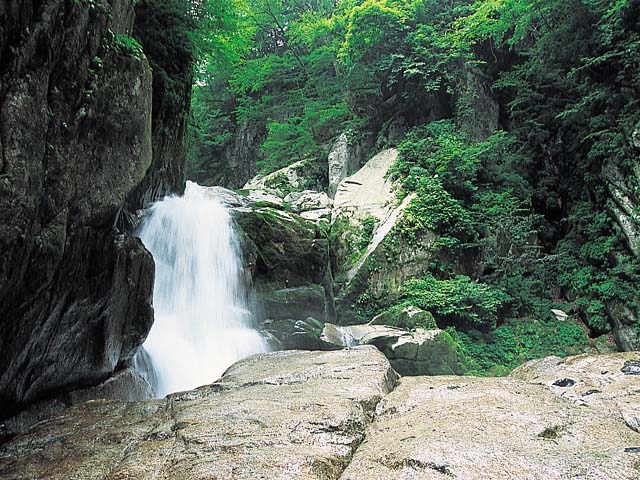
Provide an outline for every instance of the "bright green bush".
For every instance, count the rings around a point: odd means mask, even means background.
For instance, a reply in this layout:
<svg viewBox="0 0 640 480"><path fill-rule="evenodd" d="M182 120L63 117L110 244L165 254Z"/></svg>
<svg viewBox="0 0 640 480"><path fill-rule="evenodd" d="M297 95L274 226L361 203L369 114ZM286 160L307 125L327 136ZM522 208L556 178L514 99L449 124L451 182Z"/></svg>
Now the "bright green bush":
<svg viewBox="0 0 640 480"><path fill-rule="evenodd" d="M460 275L448 280L438 280L430 274L422 279L409 280L402 285L399 305L412 305L431 312L440 324L452 324L470 326L483 329L494 328L498 322L500 312L511 299L507 293L492 286L472 281L469 277Z"/></svg>

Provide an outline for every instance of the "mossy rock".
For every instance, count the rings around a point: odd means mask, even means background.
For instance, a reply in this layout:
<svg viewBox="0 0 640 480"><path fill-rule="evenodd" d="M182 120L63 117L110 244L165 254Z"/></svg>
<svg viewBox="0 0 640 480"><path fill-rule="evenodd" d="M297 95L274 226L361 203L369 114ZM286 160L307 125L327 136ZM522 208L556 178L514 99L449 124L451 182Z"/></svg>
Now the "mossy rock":
<svg viewBox="0 0 640 480"><path fill-rule="evenodd" d="M460 347L447 331L439 330L427 330L419 329L409 336L402 336L383 350L385 354L396 371L402 375L408 376L427 375L462 375L467 369L467 361Z"/></svg>
<svg viewBox="0 0 640 480"><path fill-rule="evenodd" d="M322 319L326 319L326 304L324 288L320 285L311 285L271 291L265 290L257 292L257 301L260 309L262 310L264 317L273 320L279 320L290 319L301 320L310 317Z"/></svg>
<svg viewBox="0 0 640 480"><path fill-rule="evenodd" d="M411 244L404 241L393 229L377 248L366 259L351 279L347 279L340 287L336 308L340 324L364 323L370 321L374 316L397 301L402 286L405 281L412 278L418 278L426 273L436 252L435 244L438 237L431 232L427 232ZM408 326L403 328L412 328Z"/></svg>
<svg viewBox="0 0 640 480"><path fill-rule="evenodd" d="M436 320L433 315L429 312L413 306L396 306L387 310L373 318L370 324L375 325L386 325L409 330L417 328L429 329L433 329L437 328Z"/></svg>
<svg viewBox="0 0 640 480"><path fill-rule="evenodd" d="M236 211L234 217L239 230L244 251L250 253L253 264L249 265L252 269L257 283L276 285L280 288L303 286L311 284L320 284L326 275L329 261L329 243L324 229L298 215L283 211L270 207L262 207L257 209Z"/></svg>

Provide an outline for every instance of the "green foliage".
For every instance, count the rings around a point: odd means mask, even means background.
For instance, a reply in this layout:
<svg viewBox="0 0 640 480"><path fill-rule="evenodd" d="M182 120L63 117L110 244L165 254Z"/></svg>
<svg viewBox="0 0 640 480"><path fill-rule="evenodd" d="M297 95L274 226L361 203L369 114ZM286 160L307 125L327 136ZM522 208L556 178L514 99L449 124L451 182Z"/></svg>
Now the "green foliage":
<svg viewBox="0 0 640 480"><path fill-rule="evenodd" d="M404 212L402 217L398 222L395 228L399 235L412 243L419 235L429 231L458 235L468 232L471 227L471 220L468 213L457 199L444 189L440 180L429 176L423 176L416 179L415 190L419 196L411 202Z"/></svg>
<svg viewBox="0 0 640 480"><path fill-rule="evenodd" d="M424 279L418 279L410 280L404 283L401 290L400 305L412 305L431 312L441 324L474 325L478 328L492 328L496 326L501 310L510 299L509 295L503 291L492 286L472 281L469 277L460 275L448 280L439 280L428 274Z"/></svg>
<svg viewBox="0 0 640 480"><path fill-rule="evenodd" d="M637 58L640 51L640 34L637 24L637 7L631 2L610 1L528 2L519 1L501 2L500 9L526 8L529 12L515 28L508 15L500 15L501 30L487 33L494 41L514 47L527 37L526 56L509 71L505 72L497 85L510 93L510 113L516 124L515 133L530 153L535 172L529 182L534 186L533 199L542 213L550 217L564 216L566 234L559 238L555 247L557 284L572 298L594 335L610 330L609 311L612 305L621 304L637 312L638 261L627 252L624 240L606 208L610 201L605 171L612 165L630 175L629 160L634 157L627 139L640 114L636 92L626 87L639 81ZM568 204L564 212L557 210L563 203ZM496 16L483 24L495 23Z"/></svg>
<svg viewBox="0 0 640 480"><path fill-rule="evenodd" d="M354 303L354 312L362 318L367 319L371 319L384 309L386 306L382 299L365 291L357 297Z"/></svg>
<svg viewBox="0 0 640 480"><path fill-rule="evenodd" d="M389 63L386 57L395 53L400 49L400 44L406 27L404 26L405 16L401 10L394 7L390 1L384 0L365 0L362 4L354 7L349 13L347 27L343 42L337 57L349 68L354 68L357 63L369 63L378 64Z"/></svg>
<svg viewBox="0 0 640 480"><path fill-rule="evenodd" d="M437 1L360 0L335 2L327 0L285 2L281 0L234 0L230 2L205 1L196 8L202 38L196 44L200 65L193 98L194 124L189 162L193 169L200 171L210 170L222 153L226 151L235 132L247 125L264 132L256 152L260 170L264 173L307 156L323 156L332 139L341 132L354 129L375 131L389 123L394 116L387 105L409 109L422 102L426 113L445 90L451 95L460 74L459 63L464 55L450 40L451 22L463 12L459 7L469 5L468 1L454 0L448 7Z"/></svg>
<svg viewBox="0 0 640 480"><path fill-rule="evenodd" d="M363 219L359 226L355 221L351 221L348 216L338 216L333 222L331 226L331 247L334 258L334 263L339 263L341 270L345 270L351 267L362 257L372 240L374 231L378 224L378 220L375 217L369 216ZM361 304L366 303L366 299L362 299Z"/></svg>
<svg viewBox="0 0 640 480"><path fill-rule="evenodd" d="M273 121L268 123L267 128L267 138L260 148L265 157L258 165L262 173L269 173L286 166L290 163L292 158L297 160L312 153L313 142L311 140L309 131L303 128L301 124L303 120L299 117L290 117L283 123Z"/></svg>
<svg viewBox="0 0 640 480"><path fill-rule="evenodd" d="M138 41L134 38L128 35L120 34L114 34L114 40L116 47L120 49L124 53L132 55L137 56L141 55L143 51L142 47Z"/></svg>
<svg viewBox="0 0 640 480"><path fill-rule="evenodd" d="M589 340L584 330L578 325L571 321L560 322L554 319L545 319L536 321L527 319L520 320L510 320L489 333L483 333L473 329L467 333L448 329L455 341L460 345L469 365L469 369L466 373L471 375L492 376L506 375L517 366L529 360L551 355L562 356L574 355L590 351Z"/></svg>
<svg viewBox="0 0 640 480"><path fill-rule="evenodd" d="M637 292L637 283L640 279L640 266L637 260L623 253L623 247L620 237L614 233L609 217L603 212L594 212L588 203L577 204L576 209L571 217L574 228L559 244L559 284L577 297L576 304L581 310L587 324L595 333L603 333L609 331L611 327L608 321L608 306L617 303L626 304L636 311L638 307ZM616 251L621 252L615 256L611 254Z"/></svg>
<svg viewBox="0 0 640 480"><path fill-rule="evenodd" d="M358 243L358 247L360 251L365 251L371 242L375 229L379 222L377 218L372 216L369 216L362 220L362 227L361 236Z"/></svg>
<svg viewBox="0 0 640 480"><path fill-rule="evenodd" d="M482 327L489 336L460 332L470 356L478 359L477 372L503 371L536 354L576 352L585 339L571 326L548 320L548 311L558 299L569 301L595 335L609 331L614 307L638 312L637 287L640 267L612 216L611 183L634 200L640 191L636 171L637 152L629 140L640 119L640 32L637 1L609 0L339 0L234 0L227 2L207 0L198 19L210 29L202 48L211 51L202 59L193 96L191 171L210 173L229 152L237 132L254 131L256 166L267 173L302 159L324 159L336 135L347 130L364 145L396 143L388 131L407 128L408 133L398 145L400 156L390 175L402 185L402 195L415 195L385 244L386 262L398 261L401 248L432 248L431 276L407 282L402 292L402 306L414 301L433 310L439 320L465 330ZM501 129L486 138L464 125L465 114L483 119L471 94L499 103ZM344 236L337 259L351 266L368 243L373 224L365 223L360 232L342 232L336 223L331 232ZM355 304L359 313L369 317L390 305L390 300L366 288ZM482 84L476 93L469 78L472 72ZM509 317L538 319L520 324Z"/></svg>

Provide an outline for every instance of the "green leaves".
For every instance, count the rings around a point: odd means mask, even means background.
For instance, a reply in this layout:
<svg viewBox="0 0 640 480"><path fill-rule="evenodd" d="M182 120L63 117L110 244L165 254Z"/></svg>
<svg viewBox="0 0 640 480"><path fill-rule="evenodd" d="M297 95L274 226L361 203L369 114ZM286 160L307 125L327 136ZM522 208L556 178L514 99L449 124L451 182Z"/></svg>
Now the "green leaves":
<svg viewBox="0 0 640 480"><path fill-rule="evenodd" d="M351 9L344 41L338 54L338 58L349 68L359 62L373 63L380 62L385 56L398 51L406 30L404 23L406 17L401 10L393 7L388 0L365 0L362 4Z"/></svg>
<svg viewBox="0 0 640 480"><path fill-rule="evenodd" d="M114 37L114 41L117 48L118 48L123 52L132 55L136 56L141 55L143 51L142 47L138 41L134 38L128 35L116 34Z"/></svg>
<svg viewBox="0 0 640 480"><path fill-rule="evenodd" d="M431 312L436 318L440 324L474 325L478 328L495 328L499 318L499 312L510 300L510 296L503 291L492 286L472 281L469 277L460 275L448 280L438 280L430 274L422 279L409 280L402 285L399 305L412 305Z"/></svg>
<svg viewBox="0 0 640 480"><path fill-rule="evenodd" d="M401 158L391 172L404 191L417 193L393 233L414 248L426 234L437 234L431 271L435 282L455 282L458 296L476 299L495 294L474 285L489 285L508 296L501 299L498 324L510 316L544 316L552 297L567 295L595 333L606 331L609 306L617 301L635 309L639 265L626 250L624 239L608 213L609 191L603 172L610 163L620 170L625 190L635 198L640 190L634 171L637 154L628 140L640 118L640 37L636 2L625 0L296 0L208 0L202 4L201 25L208 25L204 44L212 53L201 63L199 84L194 88L194 144L198 165L212 170L236 134L248 125L257 133L255 155L258 166L266 173L304 158L321 165L335 136L349 130L356 137L370 135L377 147L398 141L388 133L396 124L400 135L410 130L399 146ZM465 126L466 135L459 131L467 112L482 121L482 103L469 100L498 101L501 129L482 141ZM436 293L452 283L430 285L435 303ZM464 273L471 279L465 283L456 276Z"/></svg>
<svg viewBox="0 0 640 480"><path fill-rule="evenodd" d="M482 333L476 330L472 330L468 333L447 329L453 338L459 343L471 367L467 374L485 376L494 376L507 375L512 369L529 360L551 355L562 356L574 355L591 351L591 345L584 329L572 321L560 322L546 318L541 320L533 319L511 320L489 333Z"/></svg>

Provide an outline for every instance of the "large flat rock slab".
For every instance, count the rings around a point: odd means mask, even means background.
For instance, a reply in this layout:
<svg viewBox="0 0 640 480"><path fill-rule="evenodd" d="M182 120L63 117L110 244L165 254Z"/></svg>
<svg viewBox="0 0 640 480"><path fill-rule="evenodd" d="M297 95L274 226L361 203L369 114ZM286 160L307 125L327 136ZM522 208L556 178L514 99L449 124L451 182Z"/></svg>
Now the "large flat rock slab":
<svg viewBox="0 0 640 480"><path fill-rule="evenodd" d="M405 377L378 407L375 420L349 466L340 478L344 480L434 479L524 479L637 480L640 475L640 434L633 427L633 414L626 411L640 404L640 376L624 373L640 355L636 353L591 357L583 356L562 360L554 357L526 364L508 378L436 377Z"/></svg>
<svg viewBox="0 0 640 480"><path fill-rule="evenodd" d="M0 448L0 478L4 480L48 479L163 480L209 479L400 480L481 480L638 480L640 476L640 353L541 359L525 364L507 378L442 377L404 377L399 380L383 355L369 345L325 353L290 351L256 355L233 365L218 382L192 391L175 394L166 399L133 403L92 401L67 409L62 416L41 423Z"/></svg>
<svg viewBox="0 0 640 480"><path fill-rule="evenodd" d="M379 153L368 161L359 171L341 181L337 188L334 203L334 214L338 215L347 212L351 215L364 217L370 215L381 221L387 218L389 212L393 207L392 203L395 198L393 190L393 182L387 178L388 169L395 163L399 152L395 149L388 149Z"/></svg>
<svg viewBox="0 0 640 480"><path fill-rule="evenodd" d="M230 368L220 381L193 391L173 395L164 400L130 403L92 401L67 410L64 415L37 425L31 432L15 438L0 450L0 479L172 479L333 479L339 476L364 438L366 429L380 400L394 387L397 377L385 357L373 347L365 346L337 352L307 352L291 351L257 355L239 362Z"/></svg>

